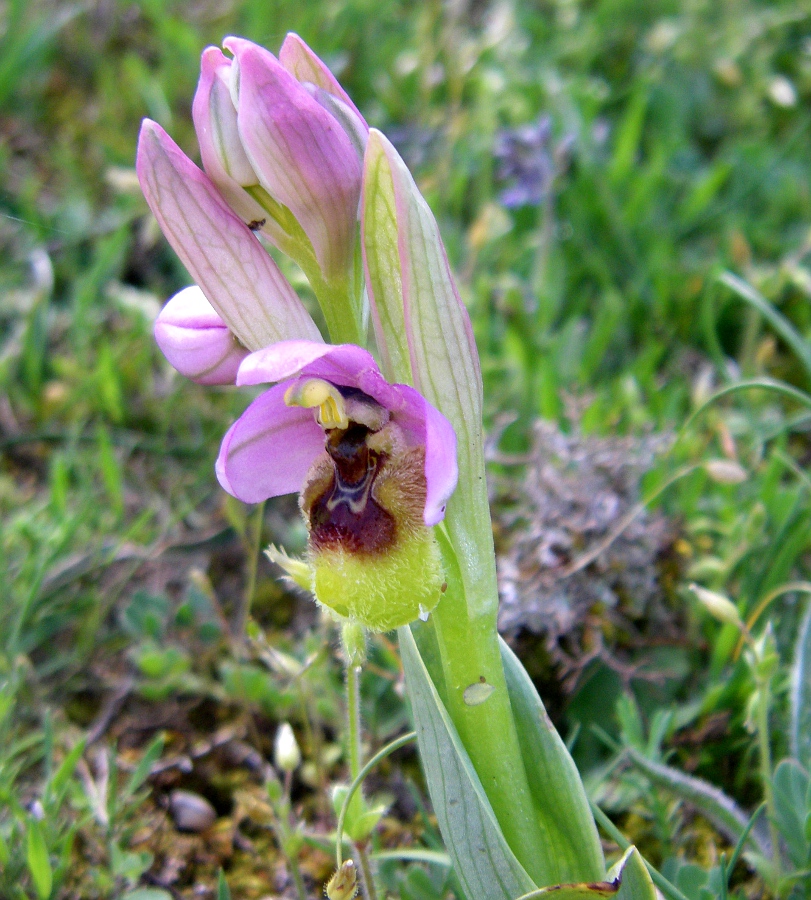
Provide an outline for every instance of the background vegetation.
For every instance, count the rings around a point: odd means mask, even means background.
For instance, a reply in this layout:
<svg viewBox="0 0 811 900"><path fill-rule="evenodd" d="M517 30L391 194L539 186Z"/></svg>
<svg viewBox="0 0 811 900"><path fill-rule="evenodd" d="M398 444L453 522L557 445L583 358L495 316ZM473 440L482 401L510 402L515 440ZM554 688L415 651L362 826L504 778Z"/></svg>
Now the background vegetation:
<svg viewBox="0 0 811 900"><path fill-rule="evenodd" d="M0 7L0 830L0 896L13 898L225 897L221 868L235 897L296 896L288 859L294 859L311 897L329 874L332 818L325 790L346 775L340 747L341 687L333 634L308 602L287 593L256 549L272 540L299 551L305 538L292 499L252 511L232 502L214 485L213 464L222 432L249 400L244 391L200 388L174 375L151 341L151 322L164 299L189 281L149 215L132 170L139 119L154 117L194 156L190 108L202 47L235 32L275 49L293 29L327 60L370 122L387 132L410 164L437 216L473 320L484 368L507 629L573 749L595 800L689 898L721 896L742 824L725 821L710 783L734 800L744 822L765 797L782 850L777 868L764 815L760 859L752 846L730 873L735 896L810 896L808 764L811 757L811 628L806 617L811 526L808 434L811 380L811 7L802 0L655 0L438 0L182 2L159 0L7 0ZM382 766L372 785L385 807L375 849L411 851L379 858L381 878L392 897L441 898L454 891L412 752L407 747ZM382 636L364 678L365 722L372 751L407 726L396 647ZM304 756L295 772L272 774L273 738L282 721L292 722ZM740 629L720 593L752 628L749 652L740 653Z"/></svg>

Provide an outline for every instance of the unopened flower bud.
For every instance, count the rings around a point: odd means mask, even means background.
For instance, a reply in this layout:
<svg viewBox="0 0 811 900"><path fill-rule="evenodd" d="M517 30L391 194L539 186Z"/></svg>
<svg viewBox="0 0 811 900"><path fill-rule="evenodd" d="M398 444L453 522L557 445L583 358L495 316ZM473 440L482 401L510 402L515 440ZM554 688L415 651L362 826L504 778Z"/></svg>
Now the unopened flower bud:
<svg viewBox="0 0 811 900"><path fill-rule="evenodd" d="M356 869L353 861L351 859L343 862L341 866L332 876L325 887L325 896L330 900L352 900L356 895L358 886Z"/></svg>
<svg viewBox="0 0 811 900"><path fill-rule="evenodd" d="M739 629L743 629L744 625L739 612L735 605L724 595L707 589L695 584L691 584L690 589L705 609L717 620L723 623L732 625Z"/></svg>
<svg viewBox="0 0 811 900"><path fill-rule="evenodd" d="M274 747L274 760L277 768L283 771L292 773L301 763L301 753L292 728L289 723L283 722L277 730Z"/></svg>
<svg viewBox="0 0 811 900"><path fill-rule="evenodd" d="M353 264L356 219L361 180L361 161L369 127L327 68L299 37L288 36L279 59L252 42L231 36L224 42L233 59L211 46L204 51L193 112L204 168L224 198L245 222L253 223L287 254L313 254L326 278L345 278ZM307 236L302 250L297 228ZM291 228L291 214L297 225Z"/></svg>
<svg viewBox="0 0 811 900"><path fill-rule="evenodd" d="M711 478L718 483L723 484L738 484L744 482L747 478L747 472L740 464L732 460L722 459L708 460L704 465L704 469Z"/></svg>
<svg viewBox="0 0 811 900"><path fill-rule="evenodd" d="M199 287L192 286L184 289L170 299L156 319L154 329L155 338L166 359L183 375L201 384L233 384L240 364L248 353L208 301Z"/></svg>

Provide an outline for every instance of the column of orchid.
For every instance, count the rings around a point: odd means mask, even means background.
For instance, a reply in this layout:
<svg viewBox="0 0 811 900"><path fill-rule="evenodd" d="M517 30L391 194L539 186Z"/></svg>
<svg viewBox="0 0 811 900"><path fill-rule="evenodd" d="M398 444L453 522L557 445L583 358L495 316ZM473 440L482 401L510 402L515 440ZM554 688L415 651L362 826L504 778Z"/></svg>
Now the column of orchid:
<svg viewBox="0 0 811 900"><path fill-rule="evenodd" d="M471 898L507 900L554 883L597 881L606 875L599 841L577 773L520 666L498 642L495 564L484 472L481 374L468 316L457 292L434 217L393 145L369 126L323 62L296 35L287 35L278 57L244 39L227 38L224 47L205 49L193 112L203 166L198 168L154 121L143 122L136 165L144 194L162 229L196 283L170 300L156 322L155 335L166 357L182 373L205 384L273 385L252 402L224 438L215 472L224 490L249 503L296 491L310 536L307 558L295 561L276 555L293 577L350 629L399 629L426 776L450 855ZM268 243L290 257L305 273L321 308L332 343L328 344L266 249ZM377 358L367 349L370 318ZM461 820L452 807L459 802L469 811Z"/></svg>

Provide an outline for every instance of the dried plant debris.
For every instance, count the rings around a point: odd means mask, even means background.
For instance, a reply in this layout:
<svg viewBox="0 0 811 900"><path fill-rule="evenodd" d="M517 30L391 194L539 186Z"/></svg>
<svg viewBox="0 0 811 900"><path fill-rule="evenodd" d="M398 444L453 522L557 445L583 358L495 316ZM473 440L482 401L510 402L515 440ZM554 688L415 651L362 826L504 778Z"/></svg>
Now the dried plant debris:
<svg viewBox="0 0 811 900"><path fill-rule="evenodd" d="M521 474L497 477L493 484L500 599L499 627L508 638L532 635L539 637L566 690L573 689L582 670L597 657L629 679L635 670L611 645L620 634L633 643L641 642L642 632L653 632L660 638L673 629L672 614L666 607L662 582L663 561L669 558L675 527L663 514L639 507L640 479L671 440L665 436L594 438L577 433L565 434L555 424L541 421L534 426L532 450L522 460Z"/></svg>

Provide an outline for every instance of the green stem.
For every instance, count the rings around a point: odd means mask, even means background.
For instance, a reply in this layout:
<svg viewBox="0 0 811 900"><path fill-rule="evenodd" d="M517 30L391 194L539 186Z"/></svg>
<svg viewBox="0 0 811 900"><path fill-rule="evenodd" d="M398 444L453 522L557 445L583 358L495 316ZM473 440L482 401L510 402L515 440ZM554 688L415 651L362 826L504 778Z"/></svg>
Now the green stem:
<svg viewBox="0 0 811 900"><path fill-rule="evenodd" d="M529 788L504 675L494 615L484 615L469 619L464 593L455 560L446 552L445 564L448 587L432 616L438 642L445 683L448 710L479 777L507 842L518 860L536 884L554 883L539 858L538 848L542 846L542 836ZM482 679L494 688L484 703L469 705L465 702L464 691L471 685L482 683Z"/></svg>
<svg viewBox="0 0 811 900"><path fill-rule="evenodd" d="M360 673L357 626L346 625L342 636L346 661L347 711L348 726L347 731L347 747L351 778L353 783L358 780L362 766L362 743L360 709ZM371 867L365 847L361 842L355 842L355 850L361 875L361 886L365 900L377 900L377 894ZM363 801L362 792L357 790L351 800L351 810L354 819L359 819L363 812Z"/></svg>
<svg viewBox="0 0 811 900"><path fill-rule="evenodd" d="M412 731L391 742L375 754L363 767L353 781L349 788L340 811L336 828L336 868L340 869L343 862L342 851L344 821L351 801L356 791L360 787L368 773L381 761L393 752L408 743L416 739L416 732Z"/></svg>
<svg viewBox="0 0 811 900"><path fill-rule="evenodd" d="M291 258L300 268L307 278L323 312L332 343L351 343L364 346L366 335L362 267L359 244L356 239L353 258L347 261L346 272L330 278L325 278L309 239L289 209L275 200L260 185L247 188L247 192L266 210L277 227L267 230L268 239L283 253Z"/></svg>
<svg viewBox="0 0 811 900"><path fill-rule="evenodd" d="M298 861L293 854L287 854L289 868L293 879L298 897L302 900L307 900L307 894Z"/></svg>
<svg viewBox="0 0 811 900"><path fill-rule="evenodd" d="M325 318L331 343L351 343L364 346L366 337L363 319L362 298L351 277L339 280L325 281L318 266L304 268L305 273L316 296Z"/></svg>
<svg viewBox="0 0 811 900"><path fill-rule="evenodd" d="M295 853L290 851L291 840L293 835L285 817L277 812L276 821L275 823L276 827L277 838L287 861L289 870L294 883L299 900L308 900L305 886L297 858Z"/></svg>
<svg viewBox="0 0 811 900"><path fill-rule="evenodd" d="M247 574L244 592L234 623L234 632L236 640L241 643L244 639L246 625L253 602L256 587L259 557L261 553L261 544L264 519L265 501L261 501L256 507L249 519L245 535L245 541L247 557Z"/></svg>
<svg viewBox="0 0 811 900"><path fill-rule="evenodd" d="M758 697L757 724L760 770L764 799L766 806L770 837L772 845L773 881L776 894L781 875L780 839L777 823L776 810L772 780L772 768L769 731L770 680L767 676L757 678L758 690Z"/></svg>
<svg viewBox="0 0 811 900"><path fill-rule="evenodd" d="M360 667L350 662L346 670L347 694L348 740L348 754L350 769L350 774L353 781L357 778L361 768L360 698L359 681Z"/></svg>
<svg viewBox="0 0 811 900"><path fill-rule="evenodd" d="M365 900L377 900L377 894L373 875L369 858L364 845L359 843L355 847L359 865L358 867L361 873L361 885Z"/></svg>

